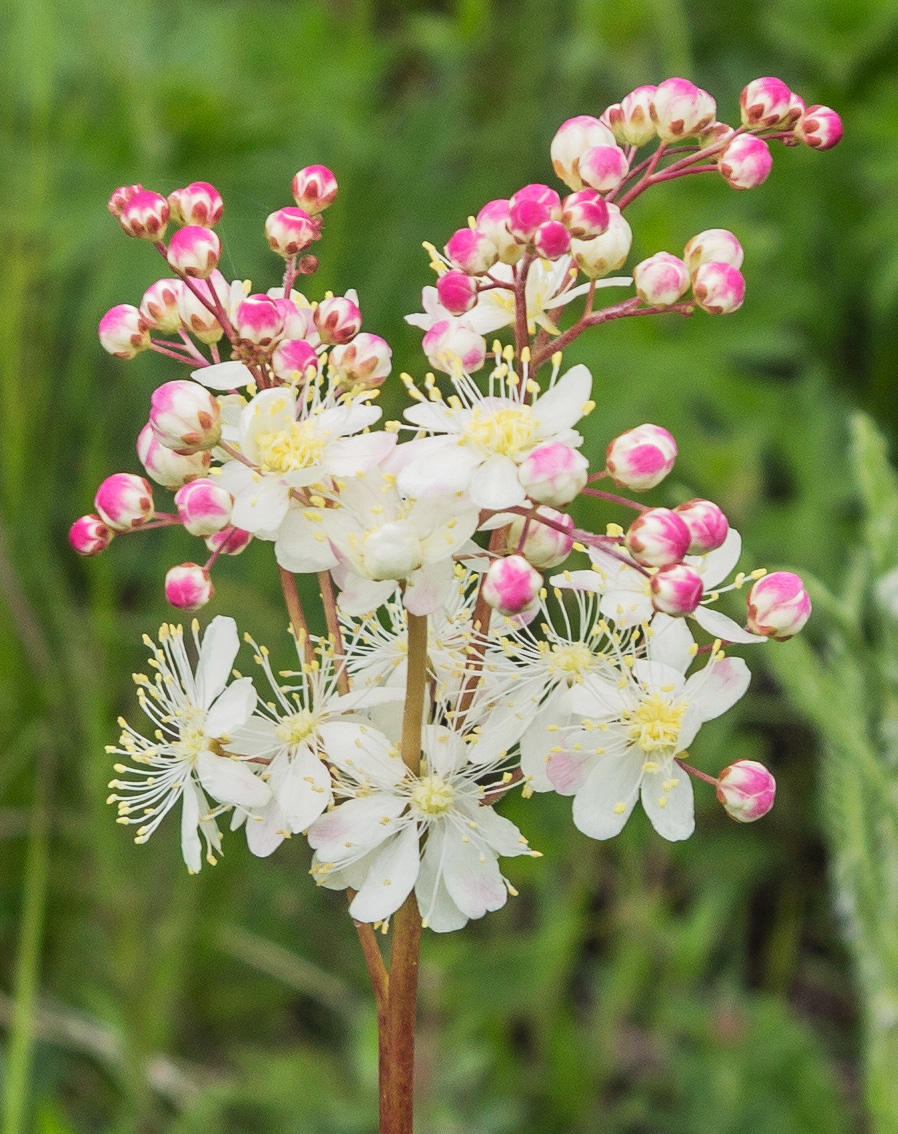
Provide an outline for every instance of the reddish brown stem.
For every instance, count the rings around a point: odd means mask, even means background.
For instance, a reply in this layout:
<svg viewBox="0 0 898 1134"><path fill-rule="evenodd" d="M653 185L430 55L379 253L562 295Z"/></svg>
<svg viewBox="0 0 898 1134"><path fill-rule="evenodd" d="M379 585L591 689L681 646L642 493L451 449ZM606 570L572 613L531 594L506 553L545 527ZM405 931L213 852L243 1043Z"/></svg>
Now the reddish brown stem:
<svg viewBox="0 0 898 1134"><path fill-rule="evenodd" d="M306 661L313 661L314 654L307 624L299 596L294 575L286 569L278 565L278 571L283 595L294 636L302 643Z"/></svg>

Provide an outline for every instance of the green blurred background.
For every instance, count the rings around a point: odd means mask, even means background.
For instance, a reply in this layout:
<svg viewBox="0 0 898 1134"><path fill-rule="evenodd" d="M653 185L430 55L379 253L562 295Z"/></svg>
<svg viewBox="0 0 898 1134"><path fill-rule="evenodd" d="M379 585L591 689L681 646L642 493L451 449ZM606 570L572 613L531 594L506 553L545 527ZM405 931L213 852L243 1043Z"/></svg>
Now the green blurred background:
<svg viewBox="0 0 898 1134"><path fill-rule="evenodd" d="M4 6L0 194L0 1028L0 1078L9 1132L367 1134L376 1114L376 1033L364 968L342 897L314 888L301 838L262 863L234 836L219 867L186 876L174 819L139 849L104 804L116 715L137 713L129 673L145 667L140 635L170 616L160 592L166 567L195 554L193 541L177 531L117 542L100 560L77 561L64 536L110 471L140 471L132 447L155 385L179 374L158 355L123 363L102 353L94 328L107 307L139 299L161 270L150 248L124 238L104 206L112 188L136 181L164 193L195 179L211 180L225 196L223 271L265 288L278 282L279 265L262 240L263 217L289 201L289 179L303 164L326 163L340 180L309 295L357 287L367 327L390 340L398 367L421 375L420 334L403 323L430 277L421 240L440 244L485 201L550 177L548 143L563 118L598 112L637 85L683 74L710 90L731 122L745 82L768 73L844 115L846 140L829 154L776 147L773 174L760 190L740 195L716 178L692 178L654 190L631 209L636 258L681 245L705 227L731 227L746 247L747 303L735 317L637 320L596 331L567 355L591 365L597 385L586 450L596 460L614 433L648 419L676 432L683 456L657 503L712 495L744 533L750 563L804 569L835 585L856 532L856 500L845 470L848 409L861 404L894 434L898 296L897 8L886 0L787 0L689 5L683 0L128 0L14 0ZM566 799L509 800L505 808L546 857L508 866L521 897L458 935L425 935L420 1016L420 1129L426 1133L789 1134L864 1130L858 1000L830 894L816 787L816 743L755 657L753 691L734 715L705 729L693 757L712 772L737 758L763 759L779 778L778 806L762 824L738 828L700 791L697 835L685 846L662 843L639 814L615 843L595 845L573 829ZM286 663L284 624L267 544L219 565L210 615L228 612Z"/></svg>

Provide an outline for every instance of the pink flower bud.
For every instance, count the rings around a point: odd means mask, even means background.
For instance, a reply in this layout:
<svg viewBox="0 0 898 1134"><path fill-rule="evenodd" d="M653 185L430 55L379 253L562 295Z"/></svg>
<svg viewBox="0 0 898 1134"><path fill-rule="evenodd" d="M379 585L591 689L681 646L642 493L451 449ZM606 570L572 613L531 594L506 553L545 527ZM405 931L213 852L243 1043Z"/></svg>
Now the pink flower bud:
<svg viewBox="0 0 898 1134"><path fill-rule="evenodd" d="M609 444L606 451L606 468L618 485L634 491L643 491L654 487L666 477L673 467L678 451L674 437L664 428L649 423L639 426L620 435Z"/></svg>
<svg viewBox="0 0 898 1134"><path fill-rule="evenodd" d="M229 492L213 480L206 478L198 478L181 487L175 495L174 500L180 518L186 530L194 536L207 537L221 531L229 525L233 502L233 498Z"/></svg>
<svg viewBox="0 0 898 1134"><path fill-rule="evenodd" d="M115 357L130 359L150 346L150 337L149 326L140 311L132 305L122 304L111 308L101 319L98 326L98 334L102 347Z"/></svg>
<svg viewBox="0 0 898 1134"><path fill-rule="evenodd" d="M188 455L213 448L219 441L221 432L219 403L210 391L198 383L190 380L176 380L163 384L154 391L151 398L150 426L161 444L182 455Z"/></svg>
<svg viewBox="0 0 898 1134"><path fill-rule="evenodd" d="M81 556L94 556L105 550L114 536L114 531L109 527L96 514L89 514L78 518L69 530L69 541L74 550Z"/></svg>
<svg viewBox="0 0 898 1134"><path fill-rule="evenodd" d="M696 571L681 562L659 568L651 580L652 601L654 609L674 617L683 617L692 613L698 606L703 595L703 580Z"/></svg>
<svg viewBox="0 0 898 1134"><path fill-rule="evenodd" d="M521 244L530 244L538 228L550 220L550 211L547 206L537 199L525 197L510 206L508 225L511 233Z"/></svg>
<svg viewBox="0 0 898 1134"><path fill-rule="evenodd" d="M162 445L154 433L151 425L147 423L139 433L136 446L138 456L148 476L157 483L169 489L175 490L185 483L207 474L211 461L211 452L202 451L188 455L181 455Z"/></svg>
<svg viewBox="0 0 898 1134"><path fill-rule="evenodd" d="M609 214L608 226L605 232L587 240L572 240L571 253L581 271L590 278L595 279L606 275L622 267L628 257L632 242L632 232L628 223L616 205L609 203L607 206Z"/></svg>
<svg viewBox="0 0 898 1134"><path fill-rule="evenodd" d="M666 252L660 252L638 264L633 270L633 279L637 293L644 303L650 306L668 306L676 302L688 289L691 282L689 270L683 261Z"/></svg>
<svg viewBox="0 0 898 1134"><path fill-rule="evenodd" d="M234 329L240 339L256 346L267 347L280 337L283 331L284 319L275 300L263 294L255 294L250 296L239 305L233 321Z"/></svg>
<svg viewBox="0 0 898 1134"><path fill-rule="evenodd" d="M629 172L629 164L623 150L616 145L601 145L590 148L581 156L578 166L580 177L587 185L600 192L612 192L618 188Z"/></svg>
<svg viewBox="0 0 898 1134"><path fill-rule="evenodd" d="M740 96L741 119L743 125L749 128L765 128L789 124L792 110L792 93L785 83L774 77L764 77L752 81L743 90Z"/></svg>
<svg viewBox="0 0 898 1134"><path fill-rule="evenodd" d="M815 105L808 108L797 121L793 132L798 140L811 147L823 151L834 147L843 137L843 127L841 119L831 108Z"/></svg>
<svg viewBox="0 0 898 1134"><path fill-rule="evenodd" d="M735 189L749 189L758 187L767 177L772 166L772 158L767 142L750 134L743 134L735 137L720 155L718 165L720 172L729 185Z"/></svg>
<svg viewBox="0 0 898 1134"><path fill-rule="evenodd" d="M310 340L312 336L317 333L315 325L314 312L312 306L301 306L293 299L285 299L276 294L280 289L275 289L268 294L274 301L283 320L283 329L282 334L285 339Z"/></svg>
<svg viewBox="0 0 898 1134"><path fill-rule="evenodd" d="M322 165L312 165L299 170L292 180L292 193L298 207L302 209L312 216L319 214L336 200L338 188L336 179L331 170Z"/></svg>
<svg viewBox="0 0 898 1134"><path fill-rule="evenodd" d="M229 286L221 273L217 269L212 272L207 280L192 280L190 284L182 284L179 300L179 310L183 326L202 342L208 345L217 342L222 336L223 330L216 317L198 297L197 292L211 302L214 294L224 304L229 294Z"/></svg>
<svg viewBox="0 0 898 1134"><path fill-rule="evenodd" d="M593 189L583 189L569 195L562 203L562 212L561 221L567 228L574 239L587 240L602 234L607 230L609 222L609 212L607 204L602 196Z"/></svg>
<svg viewBox="0 0 898 1134"><path fill-rule="evenodd" d="M511 555L503 558L493 560L483 578L482 595L485 601L500 613L509 617L523 613L537 603L543 583L542 577L522 555Z"/></svg>
<svg viewBox="0 0 898 1134"><path fill-rule="evenodd" d="M585 485L588 477L588 461L581 453L561 442L547 442L533 449L521 463L518 469L519 481L530 499L540 503L558 507L566 506L574 499Z"/></svg>
<svg viewBox="0 0 898 1134"><path fill-rule="evenodd" d="M498 249L486 235L478 229L463 228L455 232L445 246L446 255L452 265L470 275L477 276L484 275L498 260Z"/></svg>
<svg viewBox="0 0 898 1134"><path fill-rule="evenodd" d="M540 204L547 210L549 219L559 219L560 215L561 203L559 195L554 189L539 183L533 183L525 186L515 192L509 200L510 211L516 205L526 200Z"/></svg>
<svg viewBox="0 0 898 1134"><path fill-rule="evenodd" d="M347 343L359 333L362 323L362 315L357 305L346 297L337 296L322 300L314 312L314 323L322 342L328 345L335 345Z"/></svg>
<svg viewBox="0 0 898 1134"><path fill-rule="evenodd" d="M524 250L511 234L509 224L510 205L508 199L497 199L486 204L478 213L476 219L477 227L497 248L500 261L504 263L515 264L523 254Z"/></svg>
<svg viewBox="0 0 898 1134"><path fill-rule="evenodd" d="M194 611L205 605L212 597L214 591L209 572L198 564L188 562L171 568L166 574L165 583L165 598L172 606L189 611Z"/></svg>
<svg viewBox="0 0 898 1134"><path fill-rule="evenodd" d="M118 473L106 478L100 485L95 496L95 506L102 522L115 531L126 531L140 526L150 520L154 514L152 490L149 484L144 478L128 473Z"/></svg>
<svg viewBox="0 0 898 1134"><path fill-rule="evenodd" d="M108 203L108 209L111 214L117 218L120 217L122 211L132 198L143 190L143 186L139 184L120 187L113 191Z"/></svg>
<svg viewBox="0 0 898 1134"><path fill-rule="evenodd" d="M709 314L726 314L734 312L743 304L745 292L745 281L740 271L732 265L715 261L709 261L700 265L696 270L693 277L693 293L696 303Z"/></svg>
<svg viewBox="0 0 898 1134"><path fill-rule="evenodd" d="M687 80L680 78L669 78L659 85L652 98L651 115L659 136L666 144L699 134L716 120L716 103L710 95Z"/></svg>
<svg viewBox="0 0 898 1134"><path fill-rule="evenodd" d="M525 517L516 516L509 527L506 540L506 547L509 553L521 555L535 568L545 569L556 566L565 560L572 550L574 523L572 517L549 507L542 506L537 509L537 516L530 518L529 523ZM539 516L567 529L562 531L541 522Z"/></svg>
<svg viewBox="0 0 898 1134"><path fill-rule="evenodd" d="M536 254L548 260L553 261L568 253L570 248L571 238L569 231L561 221L550 220L540 225L535 232L533 239L533 244Z"/></svg>
<svg viewBox="0 0 898 1134"><path fill-rule="evenodd" d="M239 528L229 527L212 535L205 540L206 546L214 553L233 555L238 555L246 548L253 538L252 533Z"/></svg>
<svg viewBox="0 0 898 1134"><path fill-rule="evenodd" d="M694 499L678 506L674 509L683 520L690 532L691 540L687 554L696 555L703 555L723 545L729 530L729 525L726 517L720 508L712 502L704 499Z"/></svg>
<svg viewBox="0 0 898 1134"><path fill-rule="evenodd" d="M169 222L170 210L166 197L148 190L139 190L124 206L119 216L120 224L127 235L156 242L161 239Z"/></svg>
<svg viewBox="0 0 898 1134"><path fill-rule="evenodd" d="M696 269L702 264L711 261L729 264L737 269L741 267L743 260L743 249L737 238L726 229L710 229L697 234L686 244L683 257L691 273L695 273Z"/></svg>
<svg viewBox="0 0 898 1134"><path fill-rule="evenodd" d="M607 122L619 144L641 146L652 140L656 135L656 129L650 112L657 86L645 85L637 88L625 97L621 103L609 108L603 117Z"/></svg>
<svg viewBox="0 0 898 1134"><path fill-rule="evenodd" d="M167 254L168 263L176 270L190 277L207 278L217 266L221 253L221 242L216 233L211 229L196 225L188 225L176 231L170 239Z"/></svg>
<svg viewBox="0 0 898 1134"><path fill-rule="evenodd" d="M624 545L636 561L644 566L661 567L679 563L687 551L690 541L689 530L681 517L671 510L663 508L654 508L640 514L632 523L625 536Z"/></svg>
<svg viewBox="0 0 898 1134"><path fill-rule="evenodd" d="M305 381L309 370L316 374L318 367L318 356L312 344L300 339L284 339L278 343L271 357L271 368L275 375L283 381L298 385Z"/></svg>
<svg viewBox="0 0 898 1134"><path fill-rule="evenodd" d="M439 302L452 316L461 316L476 305L477 299L477 284L475 279L459 269L452 269L438 278L436 286Z"/></svg>
<svg viewBox="0 0 898 1134"><path fill-rule="evenodd" d="M550 152L554 170L559 179L573 190L578 190L584 187L579 171L579 160L586 151L596 146L616 144L612 131L598 119L587 115L581 115L565 121L559 128L552 141Z"/></svg>
<svg viewBox="0 0 898 1134"><path fill-rule="evenodd" d="M211 228L221 220L224 210L222 198L216 188L207 182L199 181L172 192L168 197L172 217L178 224Z"/></svg>
<svg viewBox="0 0 898 1134"><path fill-rule="evenodd" d="M747 597L748 616L747 623L749 631L781 641L786 641L801 630L811 615L811 602L800 577L790 572L775 572L761 578L752 587Z"/></svg>
<svg viewBox="0 0 898 1134"><path fill-rule="evenodd" d="M329 366L331 374L346 389L361 385L369 389L380 386L392 370L392 351L387 342L379 336L364 332L357 335L350 343L332 348L329 357Z"/></svg>
<svg viewBox="0 0 898 1134"><path fill-rule="evenodd" d="M448 373L454 373L460 363L462 369L470 373L481 368L486 361L487 347L485 339L474 330L458 321L446 319L433 324L422 339L422 348L433 368Z"/></svg>
<svg viewBox="0 0 898 1134"><path fill-rule="evenodd" d="M290 258L307 248L312 242L320 237L320 223L301 208L289 206L278 210L269 215L265 223L265 234L271 249L284 258Z"/></svg>
<svg viewBox="0 0 898 1134"><path fill-rule="evenodd" d="M776 785L774 777L762 764L751 760L740 760L723 770L718 778L717 797L731 817L740 822L753 822L769 812L774 804Z"/></svg>
<svg viewBox="0 0 898 1134"><path fill-rule="evenodd" d="M144 294L140 307L140 312L150 328L167 333L174 333L182 326L179 306L182 284L179 279L162 279L150 286Z"/></svg>

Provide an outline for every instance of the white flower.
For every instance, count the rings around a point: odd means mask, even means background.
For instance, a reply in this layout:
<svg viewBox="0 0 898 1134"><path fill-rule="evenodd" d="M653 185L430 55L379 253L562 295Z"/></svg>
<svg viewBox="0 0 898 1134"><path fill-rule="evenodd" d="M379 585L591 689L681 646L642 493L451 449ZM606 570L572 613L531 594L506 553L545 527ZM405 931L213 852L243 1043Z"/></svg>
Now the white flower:
<svg viewBox="0 0 898 1134"><path fill-rule="evenodd" d="M349 797L314 823L307 835L315 853L312 872L319 884L334 888L350 887L358 891L348 911L358 921L379 922L391 917L414 888L423 923L438 932L451 931L504 905L510 888L498 868L498 855L534 854L516 826L481 803L485 789L476 782L485 769L469 765L466 741L456 732L434 724L423 729L421 772L413 774L385 739L370 732L354 749L341 744L339 755L330 755L340 774L341 790Z"/></svg>
<svg viewBox="0 0 898 1134"><path fill-rule="evenodd" d="M195 675L188 658L181 626L161 626L158 646L146 636L144 640L153 652L149 663L157 671L154 681L143 675L135 675L140 705L155 727L154 740L148 740L121 719L120 747L110 746L107 751L127 758L139 767L116 764L115 771L133 778L110 781L115 793L107 801L118 803L119 823L140 823L135 842L145 843L177 800L182 797L182 853L189 870L195 874L202 866L200 830L207 844L207 862L215 863L213 849L220 852L220 836L214 815L231 806L251 808L264 806L271 797L270 789L248 764L227 754L232 734L246 723L255 708L257 697L250 678L241 678L228 685L231 667L239 647L235 620L220 616L211 621L201 641L196 621L193 625L193 637L199 655ZM205 792L223 807L210 812Z"/></svg>

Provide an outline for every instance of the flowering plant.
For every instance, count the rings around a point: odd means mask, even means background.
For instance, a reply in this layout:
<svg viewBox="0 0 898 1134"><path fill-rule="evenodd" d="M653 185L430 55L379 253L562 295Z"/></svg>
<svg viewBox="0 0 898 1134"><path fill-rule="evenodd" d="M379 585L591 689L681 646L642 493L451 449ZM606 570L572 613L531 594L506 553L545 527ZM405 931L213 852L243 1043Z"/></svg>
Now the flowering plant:
<svg viewBox="0 0 898 1134"><path fill-rule="evenodd" d="M411 1130L415 992L421 928L446 933L503 906L514 890L499 859L538 853L496 806L510 790L572 796L574 825L594 839L619 833L639 800L659 836L680 841L694 832L692 779L708 782L734 820L756 820L773 806L774 779L761 764L742 760L714 776L690 765L688 750L702 725L735 705L750 684L747 664L726 649L794 636L811 613L802 580L789 572L737 571L742 542L716 503L692 498L669 510L629 498L656 487L675 465L677 442L664 427L646 422L608 441L604 464L591 473L578 423L596 408L587 366L564 367L562 350L591 327L617 319L660 314L731 314L743 303L742 246L731 232L716 228L691 236L680 257L660 250L621 276L632 242L625 210L653 184L708 170L738 190L759 186L771 168L770 141L826 149L838 143L842 127L833 110L806 104L776 78L756 79L742 91L740 127L718 122L712 97L682 78L636 89L597 118L583 115L563 123L551 144L552 164L569 195L538 183L486 204L438 250L426 244L437 278L408 322L420 328L431 371L420 381L401 375L413 403L400 422L382 422L377 398L393 367L388 342L364 330L356 292L310 300L296 285L318 269L312 247L338 191L334 174L320 165L299 170L291 184L295 203L268 216L264 234L286 266L281 284L259 294L219 273L221 196L204 181L162 196L136 185L115 190L108 206L128 235L153 243L174 274L151 285L139 306L118 304L99 321L100 343L118 358L151 349L188 366L191 374L156 389L136 449L147 476L117 472L99 485L93 513L75 521L69 538L80 555L96 555L126 533L175 524L205 543L209 556L170 568L165 598L179 610L198 611L213 597L212 571L220 555L238 555L253 538L271 542L297 656L296 669L275 672L266 648L247 638L264 683L231 673L241 645L234 619L218 614L203 631L193 622L194 662L180 626L164 625L150 647L153 676L135 675L150 737L123 721L109 800L142 844L180 803L182 852L191 873L218 859L224 819L263 858L293 833L307 835L317 884L346 891L378 1003L382 1132ZM317 577L328 634L311 635L294 577ZM619 510L601 530L577 527L567 508L580 496ZM749 585L745 617L738 621L716 607L723 593ZM173 511L157 512L151 481L174 493ZM389 969L374 933L393 933ZM608 287L625 298L601 304Z"/></svg>

